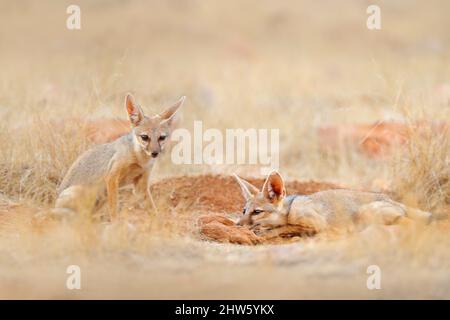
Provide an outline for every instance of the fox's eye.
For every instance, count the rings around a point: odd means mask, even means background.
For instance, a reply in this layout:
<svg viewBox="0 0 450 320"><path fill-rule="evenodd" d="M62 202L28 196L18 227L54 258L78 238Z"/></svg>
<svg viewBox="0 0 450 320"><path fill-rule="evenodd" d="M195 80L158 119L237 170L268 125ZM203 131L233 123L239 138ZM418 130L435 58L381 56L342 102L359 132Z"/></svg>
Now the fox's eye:
<svg viewBox="0 0 450 320"><path fill-rule="evenodd" d="M252 213L253 215L257 215L263 212L263 210L257 209L255 209Z"/></svg>
<svg viewBox="0 0 450 320"><path fill-rule="evenodd" d="M149 140L149 136L144 134L140 136L143 141L148 141Z"/></svg>
<svg viewBox="0 0 450 320"><path fill-rule="evenodd" d="M166 137L167 136L163 135L159 137L159 140L162 141L166 139Z"/></svg>
<svg viewBox="0 0 450 320"><path fill-rule="evenodd" d="M242 212L244 215L246 211L245 207Z"/></svg>

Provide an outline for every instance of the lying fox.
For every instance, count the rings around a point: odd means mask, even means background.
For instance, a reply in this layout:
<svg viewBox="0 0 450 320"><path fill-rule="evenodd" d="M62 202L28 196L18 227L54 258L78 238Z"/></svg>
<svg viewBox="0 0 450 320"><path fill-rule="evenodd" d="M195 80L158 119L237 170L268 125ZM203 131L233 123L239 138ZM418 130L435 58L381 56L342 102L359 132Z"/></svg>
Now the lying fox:
<svg viewBox="0 0 450 320"><path fill-rule="evenodd" d="M117 202L118 188L125 185L133 184L136 191L144 195L146 199L152 201L149 191L150 174L156 159L163 149L173 129L175 115L184 102L184 96L172 106L161 113L151 117L147 117L140 106L136 104L132 95L128 94L125 100L126 109L132 130L127 134L110 143L98 145L82 154L71 166L58 188L58 198L56 202L54 212L59 213L73 213L79 205L80 197L84 195L82 202L90 198L85 196L87 191L94 193L92 208L97 210L104 202L106 192L110 216L114 217L117 213Z"/></svg>
<svg viewBox="0 0 450 320"><path fill-rule="evenodd" d="M404 219L429 223L431 219L431 213L408 207L391 199L386 194L339 189L322 191L307 196L301 195L294 195L286 196L285 186L281 175L274 171L267 177L261 191L251 184L235 175L236 180L239 184L246 203L243 210L243 216L238 220L238 225L246 225L261 234L265 234L269 232L275 236L292 235L313 235L335 225L340 222L349 220L360 230L371 224L379 224L388 225L401 223Z"/></svg>

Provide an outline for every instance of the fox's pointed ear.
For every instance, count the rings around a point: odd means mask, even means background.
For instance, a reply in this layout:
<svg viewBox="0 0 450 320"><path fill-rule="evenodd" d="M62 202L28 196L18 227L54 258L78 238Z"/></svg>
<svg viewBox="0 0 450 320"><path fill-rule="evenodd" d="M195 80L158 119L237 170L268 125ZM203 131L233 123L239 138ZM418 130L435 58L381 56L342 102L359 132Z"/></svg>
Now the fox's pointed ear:
<svg viewBox="0 0 450 320"><path fill-rule="evenodd" d="M130 122L133 126L137 126L142 120L144 118L144 114L142 110L139 105L136 104L134 99L132 95L128 93L125 100L125 104L128 116Z"/></svg>
<svg viewBox="0 0 450 320"><path fill-rule="evenodd" d="M235 174L233 175L241 188L242 195L243 195L246 201L247 201L257 194L259 191L255 186L251 184L247 181L243 179L242 179Z"/></svg>
<svg viewBox="0 0 450 320"><path fill-rule="evenodd" d="M186 97L184 96L182 96L176 103L161 113L159 115L162 120L162 122L168 123L170 125L173 121L179 109L183 104L184 102Z"/></svg>
<svg viewBox="0 0 450 320"><path fill-rule="evenodd" d="M263 195L273 203L279 202L280 201L285 197L286 193L284 182L282 176L276 171L272 171L274 172L270 173L265 182L263 186Z"/></svg>

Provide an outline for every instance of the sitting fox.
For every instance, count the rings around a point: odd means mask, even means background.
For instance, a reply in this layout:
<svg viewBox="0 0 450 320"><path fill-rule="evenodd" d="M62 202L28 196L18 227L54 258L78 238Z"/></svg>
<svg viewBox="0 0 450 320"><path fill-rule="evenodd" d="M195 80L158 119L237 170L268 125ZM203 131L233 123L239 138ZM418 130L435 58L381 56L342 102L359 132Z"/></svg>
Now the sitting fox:
<svg viewBox="0 0 450 320"><path fill-rule="evenodd" d="M161 113L151 117L147 117L140 106L136 104L132 95L128 94L125 100L126 109L132 130L129 134L120 137L112 142L95 146L84 153L72 164L57 190L58 196L55 206L54 213L72 213L80 207L80 200L89 202L86 206L95 210L104 202L106 193L111 218L117 215L117 204L118 188L125 185L134 184L136 191L144 194L147 201L152 199L149 190L149 180L151 171L156 159L163 149L173 129L175 115L184 102L184 96L172 106ZM90 193L93 197L85 196Z"/></svg>
<svg viewBox="0 0 450 320"><path fill-rule="evenodd" d="M309 195L294 195L286 196L285 186L282 177L278 172L274 171L267 177L261 191L251 184L235 175L236 179L240 186L246 202L243 211L243 216L238 220L238 225L246 225L261 234L271 233L275 236L292 235L312 235L320 232L341 222L352 222L359 230L371 224L380 224L387 225L396 224L408 219L429 223L431 218L431 213L408 207L391 199L386 194L339 189L322 191Z"/></svg>

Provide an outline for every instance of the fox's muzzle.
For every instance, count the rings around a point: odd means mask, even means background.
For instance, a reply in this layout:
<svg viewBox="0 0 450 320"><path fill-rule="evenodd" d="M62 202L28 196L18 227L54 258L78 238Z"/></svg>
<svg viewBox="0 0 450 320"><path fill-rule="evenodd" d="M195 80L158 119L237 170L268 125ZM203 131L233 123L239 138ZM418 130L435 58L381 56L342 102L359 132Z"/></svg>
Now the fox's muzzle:
<svg viewBox="0 0 450 320"><path fill-rule="evenodd" d="M245 215L240 218L239 219L236 224L239 226L251 225L252 223L251 218L247 215Z"/></svg>

